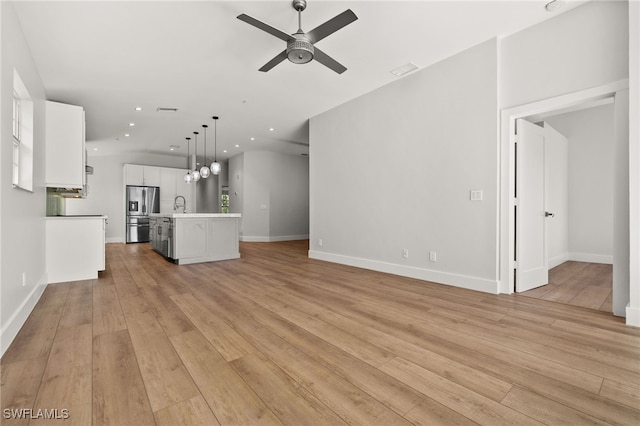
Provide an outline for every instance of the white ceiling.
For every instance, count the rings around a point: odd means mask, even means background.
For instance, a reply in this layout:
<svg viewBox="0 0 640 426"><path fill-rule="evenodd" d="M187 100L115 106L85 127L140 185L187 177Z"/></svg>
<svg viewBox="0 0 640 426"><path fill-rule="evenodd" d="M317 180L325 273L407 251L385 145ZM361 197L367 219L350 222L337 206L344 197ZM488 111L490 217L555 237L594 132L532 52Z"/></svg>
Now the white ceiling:
<svg viewBox="0 0 640 426"><path fill-rule="evenodd" d="M505 36L561 13L585 1L572 1L553 14L545 10L545 0L525 1L333 1L311 0L302 17L303 29L307 32L350 7L359 20L318 42L318 47L349 69L340 75L316 62L298 66L285 60L266 74L257 70L286 47L284 42L235 18L243 12L289 34L297 30L297 14L288 1L126 1L16 2L15 7L49 99L83 106L86 112L87 146L90 157L129 151L186 156L185 137L193 137L192 131L202 131L201 124L208 124L208 157L213 155L213 115L218 115L217 145L218 159L225 159L243 151L262 149L299 154L308 153L308 119L347 101L398 79L389 71L411 62L422 68L495 36ZM158 107L178 108L177 112L157 112ZM199 152L202 156L202 132L199 138ZM181 146L177 151L169 152L170 145Z"/></svg>

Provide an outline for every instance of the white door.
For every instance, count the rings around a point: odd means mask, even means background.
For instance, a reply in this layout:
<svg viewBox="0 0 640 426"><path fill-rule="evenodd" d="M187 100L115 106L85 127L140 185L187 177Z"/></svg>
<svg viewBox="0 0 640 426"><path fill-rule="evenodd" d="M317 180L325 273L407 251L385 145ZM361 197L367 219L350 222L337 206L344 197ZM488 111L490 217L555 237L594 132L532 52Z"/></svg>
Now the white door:
<svg viewBox="0 0 640 426"><path fill-rule="evenodd" d="M516 196L518 201L516 209L516 239L515 243L516 253L516 291L521 292L544 285L548 283L548 265L545 229L545 171L544 167L545 143L545 133L543 128L519 118L517 122L516 181Z"/></svg>

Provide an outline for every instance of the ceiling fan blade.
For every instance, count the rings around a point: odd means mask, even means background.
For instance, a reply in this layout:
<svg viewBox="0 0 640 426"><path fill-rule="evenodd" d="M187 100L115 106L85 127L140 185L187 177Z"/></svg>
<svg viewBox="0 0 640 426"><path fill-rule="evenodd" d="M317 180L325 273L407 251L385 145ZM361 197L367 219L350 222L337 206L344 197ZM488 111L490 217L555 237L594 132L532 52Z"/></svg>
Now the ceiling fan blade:
<svg viewBox="0 0 640 426"><path fill-rule="evenodd" d="M284 41L288 41L293 38L288 34L271 26L256 19L245 14L242 14L236 17L238 19L256 27Z"/></svg>
<svg viewBox="0 0 640 426"><path fill-rule="evenodd" d="M319 26L308 32L306 34L311 43L315 43L358 19L354 12L349 9L344 12L327 21Z"/></svg>
<svg viewBox="0 0 640 426"><path fill-rule="evenodd" d="M336 73L341 74L348 69L342 65L316 47L314 45L314 59L324 65L336 72Z"/></svg>
<svg viewBox="0 0 640 426"><path fill-rule="evenodd" d="M271 60L258 70L266 73L268 71L278 64L283 61L287 58L287 54L286 50L284 50L281 52Z"/></svg>

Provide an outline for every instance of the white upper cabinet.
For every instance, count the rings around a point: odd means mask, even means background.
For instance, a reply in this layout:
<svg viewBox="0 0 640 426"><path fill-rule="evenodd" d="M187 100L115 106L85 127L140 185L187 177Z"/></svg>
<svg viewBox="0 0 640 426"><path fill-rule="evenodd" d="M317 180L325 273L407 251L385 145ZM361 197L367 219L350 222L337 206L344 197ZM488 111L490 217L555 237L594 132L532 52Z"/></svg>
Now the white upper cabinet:
<svg viewBox="0 0 640 426"><path fill-rule="evenodd" d="M125 177L126 185L151 186L160 186L160 167L138 165L130 164L125 164Z"/></svg>
<svg viewBox="0 0 640 426"><path fill-rule="evenodd" d="M85 165L85 123L84 111L82 107L54 102L46 101L46 164L45 179L47 187L76 188L82 188L86 182Z"/></svg>
<svg viewBox="0 0 640 426"><path fill-rule="evenodd" d="M148 186L153 186L160 187L160 168L151 166L143 166L143 185Z"/></svg>

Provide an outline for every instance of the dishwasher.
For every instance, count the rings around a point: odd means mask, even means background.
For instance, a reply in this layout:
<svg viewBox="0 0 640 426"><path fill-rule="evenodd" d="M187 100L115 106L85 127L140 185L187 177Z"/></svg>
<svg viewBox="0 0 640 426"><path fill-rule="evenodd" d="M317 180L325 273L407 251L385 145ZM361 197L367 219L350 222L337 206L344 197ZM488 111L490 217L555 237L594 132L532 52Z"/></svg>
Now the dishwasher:
<svg viewBox="0 0 640 426"><path fill-rule="evenodd" d="M161 253L164 256L168 258L173 258L173 231L173 222L172 218L162 218L162 222L159 226Z"/></svg>

